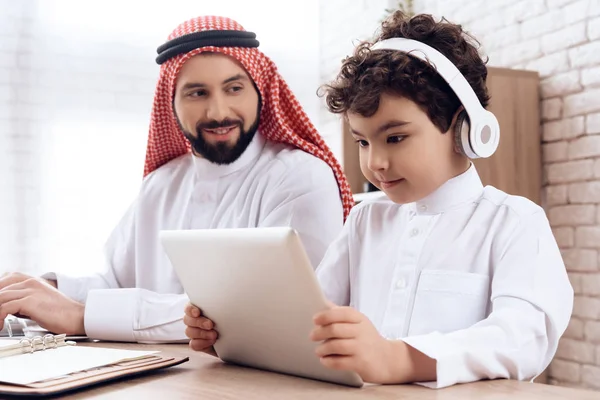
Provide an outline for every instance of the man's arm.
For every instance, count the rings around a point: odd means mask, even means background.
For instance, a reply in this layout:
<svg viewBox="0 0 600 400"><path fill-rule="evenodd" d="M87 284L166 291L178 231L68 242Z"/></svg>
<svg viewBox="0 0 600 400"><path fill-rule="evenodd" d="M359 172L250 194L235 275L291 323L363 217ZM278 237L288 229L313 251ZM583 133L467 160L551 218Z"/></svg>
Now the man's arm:
<svg viewBox="0 0 600 400"><path fill-rule="evenodd" d="M113 341L151 343L189 341L185 335L185 326L183 322L184 311L189 299L186 294L170 294L158 293L138 288L125 289L91 290L88 296L85 309L85 330L88 337L95 339Z"/></svg>

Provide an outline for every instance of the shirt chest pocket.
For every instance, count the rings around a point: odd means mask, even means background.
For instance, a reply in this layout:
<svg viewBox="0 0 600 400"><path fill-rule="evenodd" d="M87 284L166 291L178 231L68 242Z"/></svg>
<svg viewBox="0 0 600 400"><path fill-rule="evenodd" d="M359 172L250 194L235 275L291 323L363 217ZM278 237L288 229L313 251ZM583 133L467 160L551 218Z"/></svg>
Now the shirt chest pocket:
<svg viewBox="0 0 600 400"><path fill-rule="evenodd" d="M409 336L425 334L436 331L441 333L445 333L467 328L486 318L489 301L489 277L484 275L451 271L433 270L424 270L421 274L419 279L408 332Z"/></svg>

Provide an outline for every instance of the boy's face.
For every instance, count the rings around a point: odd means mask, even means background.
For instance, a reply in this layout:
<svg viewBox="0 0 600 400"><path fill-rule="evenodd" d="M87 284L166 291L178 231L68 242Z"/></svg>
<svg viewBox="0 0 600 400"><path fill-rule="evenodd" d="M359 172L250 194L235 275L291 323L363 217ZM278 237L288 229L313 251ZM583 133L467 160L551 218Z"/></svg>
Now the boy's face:
<svg viewBox="0 0 600 400"><path fill-rule="evenodd" d="M377 112L371 118L348 112L348 121L352 135L359 144L359 150L361 170L367 179L386 194L392 201L402 204L417 201L427 196L452 177L456 176L467 170L470 164L468 159L455 151L453 133L454 121L448 132L443 133L431 121L425 112L419 108L417 104L406 98L388 94L382 94Z"/></svg>

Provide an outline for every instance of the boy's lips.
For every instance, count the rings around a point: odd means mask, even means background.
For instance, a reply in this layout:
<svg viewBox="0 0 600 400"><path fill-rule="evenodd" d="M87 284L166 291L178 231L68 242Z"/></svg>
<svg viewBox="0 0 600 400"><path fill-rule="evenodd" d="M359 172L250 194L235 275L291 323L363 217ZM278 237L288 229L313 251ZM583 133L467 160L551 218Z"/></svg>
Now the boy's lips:
<svg viewBox="0 0 600 400"><path fill-rule="evenodd" d="M383 189L388 189L398 184L403 181L404 181L404 178L400 178L400 179L384 181L380 181L380 184Z"/></svg>

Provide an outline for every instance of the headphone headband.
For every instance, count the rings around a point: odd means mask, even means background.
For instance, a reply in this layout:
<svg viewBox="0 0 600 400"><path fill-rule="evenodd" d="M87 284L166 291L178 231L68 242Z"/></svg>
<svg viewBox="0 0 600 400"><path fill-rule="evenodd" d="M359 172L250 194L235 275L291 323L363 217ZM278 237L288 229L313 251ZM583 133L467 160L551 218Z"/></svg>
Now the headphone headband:
<svg viewBox="0 0 600 400"><path fill-rule="evenodd" d="M498 147L500 131L498 122L493 114L482 106L471 86L454 64L440 52L427 44L416 40L401 38L392 38L376 42L370 50L394 50L401 51L418 58L431 65L448 84L457 96L468 114L470 123L469 145L471 154L466 153L470 158L487 157L491 156Z"/></svg>

